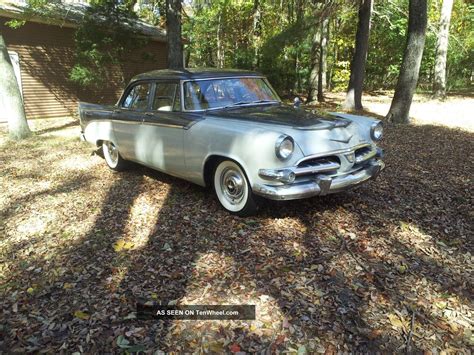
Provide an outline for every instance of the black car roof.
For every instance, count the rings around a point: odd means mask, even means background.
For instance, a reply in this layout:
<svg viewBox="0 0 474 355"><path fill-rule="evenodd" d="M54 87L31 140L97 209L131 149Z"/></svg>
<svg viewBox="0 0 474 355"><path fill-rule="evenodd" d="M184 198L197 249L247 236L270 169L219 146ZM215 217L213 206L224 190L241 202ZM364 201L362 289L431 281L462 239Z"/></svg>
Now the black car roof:
<svg viewBox="0 0 474 355"><path fill-rule="evenodd" d="M164 69L162 70L156 70L140 74L132 78L131 81L156 79L177 80L187 80L198 79L215 78L228 77L251 76L261 76L261 74L257 72L244 70L232 69L201 68L187 68L189 69L177 70Z"/></svg>

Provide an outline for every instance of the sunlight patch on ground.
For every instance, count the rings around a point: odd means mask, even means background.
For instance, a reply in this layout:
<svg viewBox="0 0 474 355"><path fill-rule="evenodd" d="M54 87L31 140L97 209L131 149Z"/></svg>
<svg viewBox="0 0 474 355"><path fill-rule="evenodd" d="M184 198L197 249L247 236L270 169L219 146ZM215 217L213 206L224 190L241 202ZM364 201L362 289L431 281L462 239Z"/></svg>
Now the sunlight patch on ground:
<svg viewBox="0 0 474 355"><path fill-rule="evenodd" d="M432 100L426 95L415 94L410 110L410 116L413 120L413 124L424 125L430 124L462 129L467 131L474 132L474 121L473 117L474 107L474 98L462 96L450 96L444 101ZM372 95L365 93L362 99L364 109L380 116L385 117L390 108L393 93L388 91L376 95ZM336 103L342 105L346 94L341 92L339 93L326 93L325 96Z"/></svg>
<svg viewBox="0 0 474 355"><path fill-rule="evenodd" d="M123 249L131 249L136 250L145 247L149 241L150 237L156 229L156 225L160 211L167 198L168 193L166 191L161 200L152 199L148 192L143 192L135 199L129 213L129 216L124 235L128 236L123 245ZM166 189L169 191L170 187L166 185ZM120 249L119 245L116 246Z"/></svg>
<svg viewBox="0 0 474 355"><path fill-rule="evenodd" d="M63 158L56 162L55 166L60 169L77 171L78 170L88 171L103 161L97 159L93 159L89 156L87 156L76 154L77 155L72 155L68 157Z"/></svg>
<svg viewBox="0 0 474 355"><path fill-rule="evenodd" d="M457 334L461 337L465 338L466 342L471 342L474 346L474 338L471 332L474 326L474 308L468 299L447 292L437 283L425 278L419 279L416 275L412 275L408 278L407 282L418 286L414 287L413 292L416 292L417 298L412 300L417 307L422 308L425 313L430 315L436 322L436 326L442 329L450 329L453 333ZM438 335L440 341L442 336Z"/></svg>
<svg viewBox="0 0 474 355"><path fill-rule="evenodd" d="M48 132L43 135L58 138L65 138L76 139L80 142L80 129L76 126L72 127L69 127L64 129Z"/></svg>
<svg viewBox="0 0 474 355"><path fill-rule="evenodd" d="M16 231L25 238L26 238L34 234L41 233L45 232L49 223L56 219L57 215L52 211L46 211L44 212L36 213L32 216L26 219L21 220L16 227Z"/></svg>
<svg viewBox="0 0 474 355"><path fill-rule="evenodd" d="M290 232L299 234L303 234L307 232L307 226L303 223L297 218L292 218L288 217L286 218L277 218L269 221L269 224L273 225L273 226L282 231L282 233L286 233Z"/></svg>
<svg viewBox="0 0 474 355"><path fill-rule="evenodd" d="M455 246L450 246L446 244L441 240L437 240L430 235L422 231L420 228L413 224L400 221L400 231L397 235L401 241L405 242L417 250L421 252L421 255L425 255L437 261L441 265L457 264L460 265L464 264L465 268L462 272L470 273L474 273L474 256L467 252L463 254L459 252L458 248Z"/></svg>

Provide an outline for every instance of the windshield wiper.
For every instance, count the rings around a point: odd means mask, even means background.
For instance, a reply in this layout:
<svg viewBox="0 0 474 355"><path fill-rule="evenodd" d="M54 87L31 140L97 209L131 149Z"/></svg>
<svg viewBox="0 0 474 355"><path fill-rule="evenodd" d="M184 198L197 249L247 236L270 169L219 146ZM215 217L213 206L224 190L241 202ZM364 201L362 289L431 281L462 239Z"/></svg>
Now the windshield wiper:
<svg viewBox="0 0 474 355"><path fill-rule="evenodd" d="M279 102L277 100L273 100L263 99L264 100L260 100L249 102L250 103L268 103L273 102L271 103L275 103Z"/></svg>
<svg viewBox="0 0 474 355"><path fill-rule="evenodd" d="M228 105L217 108L218 109L224 109L231 108L233 107L242 105L251 103L252 102L244 101L239 101Z"/></svg>
<svg viewBox="0 0 474 355"><path fill-rule="evenodd" d="M273 100L259 100L255 101L239 101L235 103L228 105L224 106L218 109L226 109L241 105L248 104L264 103L271 102L275 103L279 101Z"/></svg>

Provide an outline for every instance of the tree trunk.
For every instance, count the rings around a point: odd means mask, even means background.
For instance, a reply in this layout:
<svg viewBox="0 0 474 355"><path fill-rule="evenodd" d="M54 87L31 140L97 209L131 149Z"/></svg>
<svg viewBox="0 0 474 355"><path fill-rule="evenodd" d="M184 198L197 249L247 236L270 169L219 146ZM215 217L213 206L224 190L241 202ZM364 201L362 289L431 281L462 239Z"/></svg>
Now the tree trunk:
<svg viewBox="0 0 474 355"><path fill-rule="evenodd" d="M319 65L321 32L317 29L313 36L311 54L311 68L308 86L308 91L307 102L310 103L315 100L318 86L319 70L320 65Z"/></svg>
<svg viewBox="0 0 474 355"><path fill-rule="evenodd" d="M7 48L1 33L0 34L0 49L1 53L0 62L0 105L1 109L0 114L7 118L8 124L9 136L13 139L18 140L23 139L31 135L31 132L28 126L24 110L22 97L14 71L12 63L9 56Z"/></svg>
<svg viewBox="0 0 474 355"><path fill-rule="evenodd" d="M358 26L355 41L355 50L351 64L351 71L349 83L343 108L347 110L359 110L363 108L361 100L365 75L366 62L370 29L370 24L372 8L372 0L361 0L358 13Z"/></svg>
<svg viewBox="0 0 474 355"><path fill-rule="evenodd" d="M427 0L409 0L409 13L407 42L397 84L391 106L386 118L389 121L397 123L408 123L409 119L409 113L412 100L417 84L424 46L427 22Z"/></svg>
<svg viewBox="0 0 474 355"><path fill-rule="evenodd" d="M437 49L435 61L435 65L433 89L433 97L440 99L444 99L446 95L446 69L449 34L449 29L453 4L453 0L443 0L440 18L440 21L437 39Z"/></svg>
<svg viewBox="0 0 474 355"><path fill-rule="evenodd" d="M171 69L184 69L183 60L183 50L181 24L181 0L166 0L166 14L167 28L168 50L168 67Z"/></svg>
<svg viewBox="0 0 474 355"><path fill-rule="evenodd" d="M225 59L224 55L224 51L222 37L222 10L219 14L218 19L218 24L216 37L217 43L217 67L219 68L223 68Z"/></svg>
<svg viewBox="0 0 474 355"><path fill-rule="evenodd" d="M260 65L260 55L259 51L260 47L260 39L262 26L261 25L261 18L262 16L260 2L259 0L254 0L253 13L253 34L254 52L253 67L257 69Z"/></svg>
<svg viewBox="0 0 474 355"><path fill-rule="evenodd" d="M323 92L326 88L326 82L327 60L327 53L328 29L329 21L327 18L322 21L321 28L321 39L319 45L319 52L320 50L319 59L318 82L318 91L317 96L318 102L324 102L324 92Z"/></svg>
<svg viewBox="0 0 474 355"><path fill-rule="evenodd" d="M335 43L333 49L334 49L333 56L332 54L333 59L328 71L327 82L327 89L329 92L332 91L333 87L333 80L334 70L338 61L338 47ZM336 31L340 26L341 19L337 19L333 22L334 26L334 31ZM330 27L328 25L328 32Z"/></svg>

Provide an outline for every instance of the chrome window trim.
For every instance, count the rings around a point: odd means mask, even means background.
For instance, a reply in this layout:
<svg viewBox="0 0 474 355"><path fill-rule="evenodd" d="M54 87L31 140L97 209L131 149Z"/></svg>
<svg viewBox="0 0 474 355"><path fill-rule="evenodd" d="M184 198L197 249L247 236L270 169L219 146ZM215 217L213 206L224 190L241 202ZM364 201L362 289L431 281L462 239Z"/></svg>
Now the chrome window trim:
<svg viewBox="0 0 474 355"><path fill-rule="evenodd" d="M131 83L127 86L115 106L118 109L136 112L144 112L149 110L150 108L151 103L150 101L153 95L152 96L152 90L154 95L154 83L152 80L148 79L146 80L142 80ZM150 91L148 95L147 109L141 109L141 110L125 107L123 107L123 103L128 95L134 87L138 86L139 85L144 85L142 84L146 84L150 85Z"/></svg>
<svg viewBox="0 0 474 355"><path fill-rule="evenodd" d="M160 84L169 84L176 85L173 95L172 106L171 104L172 110L166 112L182 112L180 111L174 111L174 106L178 89L180 85L180 81L178 80L174 80L154 79L156 80L152 80L152 82L154 86L153 94L151 98L150 107L149 112L156 113L161 111L152 108L154 103L157 86Z"/></svg>
<svg viewBox="0 0 474 355"><path fill-rule="evenodd" d="M358 149L365 147L371 146L371 144L367 142L356 145L350 148L346 148L332 151L310 155L302 158L296 162L296 166L305 161L308 160L316 158L328 156L341 154L354 152L357 148Z"/></svg>
<svg viewBox="0 0 474 355"><path fill-rule="evenodd" d="M279 100L274 100L262 103L251 103L247 104L239 105L239 107L243 107L253 105L262 105L270 103L282 103L281 99L273 88L268 81L266 77L262 76L252 75L247 75L245 76L234 76L218 77L214 77L194 79L186 79L180 80L181 90L181 104L182 112L203 112L217 110L225 108L223 107L214 108L195 110L189 110L185 109L184 102L185 102L184 97L184 84L187 82L205 81L214 80L237 79L254 78L259 79L263 79L268 86L270 90Z"/></svg>

